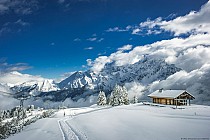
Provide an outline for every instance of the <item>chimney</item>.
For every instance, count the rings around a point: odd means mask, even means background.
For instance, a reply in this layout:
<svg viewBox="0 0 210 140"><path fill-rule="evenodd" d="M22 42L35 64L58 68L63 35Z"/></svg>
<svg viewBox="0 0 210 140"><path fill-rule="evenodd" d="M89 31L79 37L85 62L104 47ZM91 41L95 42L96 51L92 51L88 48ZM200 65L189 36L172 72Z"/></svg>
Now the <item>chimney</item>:
<svg viewBox="0 0 210 140"><path fill-rule="evenodd" d="M162 92L163 88L162 88L158 90L160 91L158 92Z"/></svg>

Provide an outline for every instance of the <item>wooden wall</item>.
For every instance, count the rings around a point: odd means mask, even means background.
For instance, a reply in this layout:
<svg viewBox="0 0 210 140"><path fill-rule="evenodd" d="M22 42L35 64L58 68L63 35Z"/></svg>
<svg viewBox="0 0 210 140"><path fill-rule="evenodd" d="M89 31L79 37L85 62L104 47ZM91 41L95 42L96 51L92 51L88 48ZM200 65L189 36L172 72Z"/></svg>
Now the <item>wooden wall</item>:
<svg viewBox="0 0 210 140"><path fill-rule="evenodd" d="M187 99L183 99L183 101L177 100L179 101L174 100L174 99L160 98L153 98L153 103L161 104L168 105L179 105L177 106L183 105L187 105Z"/></svg>
<svg viewBox="0 0 210 140"><path fill-rule="evenodd" d="M153 103L161 104L170 105L175 105L175 103L174 99L158 98L153 98Z"/></svg>

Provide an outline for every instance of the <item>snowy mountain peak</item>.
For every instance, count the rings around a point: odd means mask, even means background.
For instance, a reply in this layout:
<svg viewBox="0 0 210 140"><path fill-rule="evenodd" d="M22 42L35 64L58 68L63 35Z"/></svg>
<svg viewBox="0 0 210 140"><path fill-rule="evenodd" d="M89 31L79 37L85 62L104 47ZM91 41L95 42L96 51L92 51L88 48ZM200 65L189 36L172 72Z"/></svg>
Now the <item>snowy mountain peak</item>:
<svg viewBox="0 0 210 140"><path fill-rule="evenodd" d="M9 72L12 74L21 76L22 74L21 73L16 71L11 71L13 72Z"/></svg>
<svg viewBox="0 0 210 140"><path fill-rule="evenodd" d="M33 88L34 86L34 90L30 92L34 93L32 94L37 94L41 92L43 92L56 91L60 89L57 87L58 86L54 84L53 80L45 80L47 79L39 81L34 80L28 81L23 83L19 85L17 85L11 88L14 92L24 91L25 90L29 88Z"/></svg>
<svg viewBox="0 0 210 140"><path fill-rule="evenodd" d="M87 85L91 85L93 81L91 74L87 72L83 72L80 71L76 72L69 77L59 83L59 87L62 89L68 89L81 88Z"/></svg>
<svg viewBox="0 0 210 140"><path fill-rule="evenodd" d="M103 89L106 91L110 91L113 87L116 84L125 85L123 84L135 81L139 82L144 85L150 84L154 81L159 80L163 80L167 78L169 76L181 70L180 68L175 67L175 65L169 64L167 64L164 60L160 59L151 59L146 56L143 59L134 64L132 64L121 66L116 66L115 63L107 63L103 69L99 73L95 74L94 71L90 71L90 70L83 72L76 72L66 79L59 83L59 87L62 89L80 88L85 86L88 87L94 88L96 90Z"/></svg>

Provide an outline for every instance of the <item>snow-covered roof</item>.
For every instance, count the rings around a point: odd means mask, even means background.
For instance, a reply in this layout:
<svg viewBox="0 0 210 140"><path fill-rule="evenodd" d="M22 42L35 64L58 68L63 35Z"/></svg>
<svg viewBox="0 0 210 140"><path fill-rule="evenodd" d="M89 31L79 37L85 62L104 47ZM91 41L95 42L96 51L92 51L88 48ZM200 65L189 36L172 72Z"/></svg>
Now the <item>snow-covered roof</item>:
<svg viewBox="0 0 210 140"><path fill-rule="evenodd" d="M185 92L186 92L192 96L193 98L195 97L188 92L184 90L156 90L156 91L152 93L149 95L147 96L151 97L155 97L170 98L175 98L179 96L181 94Z"/></svg>

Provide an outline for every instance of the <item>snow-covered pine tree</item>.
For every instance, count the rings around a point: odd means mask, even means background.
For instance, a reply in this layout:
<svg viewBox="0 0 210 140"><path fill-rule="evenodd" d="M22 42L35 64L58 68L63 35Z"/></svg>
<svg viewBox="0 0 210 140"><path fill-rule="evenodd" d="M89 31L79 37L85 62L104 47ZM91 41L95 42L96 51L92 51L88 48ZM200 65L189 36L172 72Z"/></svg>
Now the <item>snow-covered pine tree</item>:
<svg viewBox="0 0 210 140"><path fill-rule="evenodd" d="M120 86L119 85L119 90L118 94L119 98L118 101L119 99L119 105L124 105L124 92L122 87Z"/></svg>
<svg viewBox="0 0 210 140"><path fill-rule="evenodd" d="M115 106L121 105L120 104L120 89L121 87L120 86L116 84L112 92L111 91L111 95L110 98L111 96L110 101L110 105Z"/></svg>
<svg viewBox="0 0 210 140"><path fill-rule="evenodd" d="M128 93L126 88L127 87L123 86L121 92L122 90L121 96L122 94L123 104L128 105L129 103Z"/></svg>
<svg viewBox="0 0 210 140"><path fill-rule="evenodd" d="M97 105L103 106L101 105L106 105L107 101L105 94L103 91L100 91L98 96Z"/></svg>
<svg viewBox="0 0 210 140"><path fill-rule="evenodd" d="M138 97L135 95L133 98L133 104L139 103L138 102Z"/></svg>

